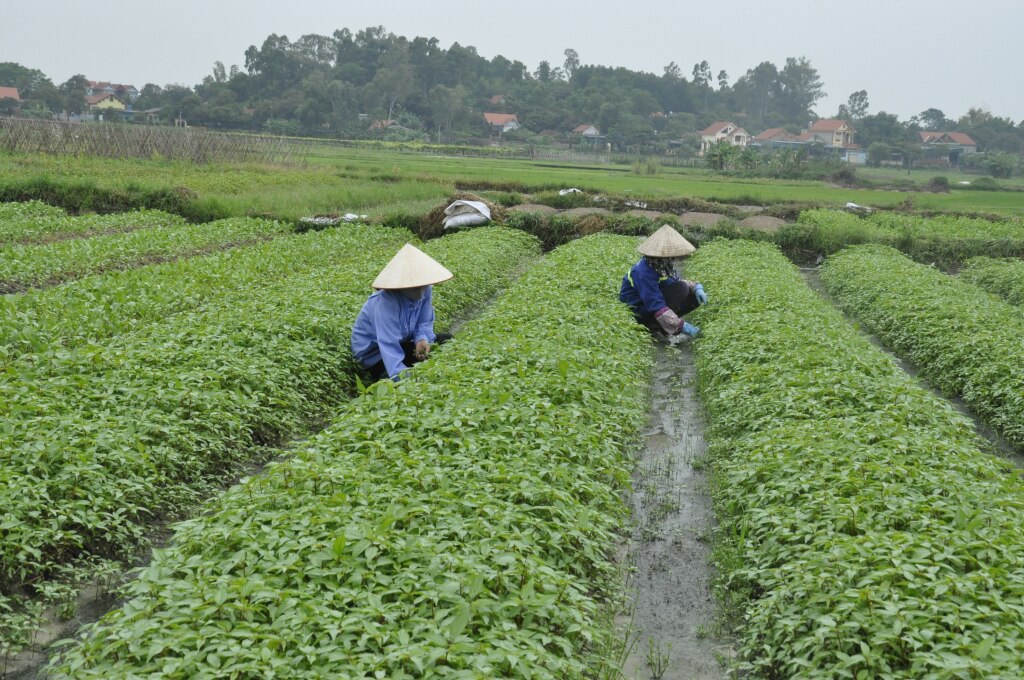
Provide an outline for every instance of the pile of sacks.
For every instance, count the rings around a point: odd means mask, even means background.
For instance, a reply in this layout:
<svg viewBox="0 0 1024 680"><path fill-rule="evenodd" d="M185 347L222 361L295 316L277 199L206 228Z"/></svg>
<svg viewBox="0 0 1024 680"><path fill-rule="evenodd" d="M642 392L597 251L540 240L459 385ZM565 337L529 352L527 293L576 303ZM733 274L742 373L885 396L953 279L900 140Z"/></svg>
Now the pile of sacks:
<svg viewBox="0 0 1024 680"><path fill-rule="evenodd" d="M488 223L491 219L491 213L489 208L484 202L469 200L456 200L444 210L443 227L446 230L469 226L475 226Z"/></svg>

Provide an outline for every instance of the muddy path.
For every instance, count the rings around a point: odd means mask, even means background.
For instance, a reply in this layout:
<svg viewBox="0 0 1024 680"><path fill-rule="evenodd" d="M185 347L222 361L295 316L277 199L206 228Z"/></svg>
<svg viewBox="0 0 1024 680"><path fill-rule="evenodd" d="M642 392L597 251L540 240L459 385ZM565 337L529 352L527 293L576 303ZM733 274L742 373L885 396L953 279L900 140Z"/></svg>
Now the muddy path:
<svg viewBox="0 0 1024 680"><path fill-rule="evenodd" d="M888 354L903 371L917 380L922 387L948 402L959 412L972 421L988 452L1006 459L1017 467L1024 468L1024 451L1020 451L1016 447L978 417L960 397L947 395L936 389L923 378L919 378L917 369L890 350L878 337L869 332L854 318L846 314L829 294L820 278L820 271L815 267L801 267L800 270L809 286L825 300L831 304L848 320L858 328L858 332L874 345Z"/></svg>
<svg viewBox="0 0 1024 680"><path fill-rule="evenodd" d="M669 680L700 680L726 678L726 665L733 656L731 640L716 637L717 606L711 589L713 572L710 562L710 541L715 522L704 474L695 468L705 451L704 422L696 392L694 358L688 341L674 346L657 343L651 411L644 448L639 452L632 493L633 531L624 552L629 598L626 612L619 618L619 625L626 633L626 654L622 676L631 680L662 678Z"/></svg>

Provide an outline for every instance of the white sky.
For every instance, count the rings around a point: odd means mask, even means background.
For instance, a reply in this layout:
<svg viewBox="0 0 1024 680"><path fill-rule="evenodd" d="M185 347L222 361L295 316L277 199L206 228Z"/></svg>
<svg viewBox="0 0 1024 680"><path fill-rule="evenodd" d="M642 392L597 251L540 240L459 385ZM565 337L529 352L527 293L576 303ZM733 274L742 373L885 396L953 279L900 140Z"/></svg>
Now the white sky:
<svg viewBox="0 0 1024 680"><path fill-rule="evenodd" d="M211 72L215 59L244 68L244 50L275 32L294 40L307 33L328 35L340 27L355 31L377 24L398 35L436 37L445 49L454 42L473 46L487 59L499 54L535 69L542 59L561 66L566 48L576 49L583 63L622 67L661 74L665 65L674 60L689 79L694 63L707 59L714 75L725 68L731 84L748 69L767 59L781 68L787 57L807 57L822 77L827 95L816 107L818 115L832 115L854 90L867 89L871 114L885 110L903 119L934 106L955 120L974 105L1019 122L1024 118L1024 80L1017 69L1024 61L1024 0L736 0L721 2L628 0L512 0L508 3L443 0L157 0L0 0L0 62L13 61L45 72L57 85L78 72L91 79L135 84L139 89L146 83L195 85Z"/></svg>

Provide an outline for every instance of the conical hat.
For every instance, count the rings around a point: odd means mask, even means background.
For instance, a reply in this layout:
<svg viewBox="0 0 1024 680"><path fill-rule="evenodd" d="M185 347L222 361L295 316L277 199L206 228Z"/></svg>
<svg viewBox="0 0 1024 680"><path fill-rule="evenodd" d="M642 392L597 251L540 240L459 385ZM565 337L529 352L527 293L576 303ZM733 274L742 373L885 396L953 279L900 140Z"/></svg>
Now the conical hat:
<svg viewBox="0 0 1024 680"><path fill-rule="evenodd" d="M439 263L412 245L407 243L391 260L379 274L372 284L375 289L404 289L436 284L452 278L453 274Z"/></svg>
<svg viewBox="0 0 1024 680"><path fill-rule="evenodd" d="M655 257L672 258L685 256L695 252L696 248L675 230L672 226L665 224L655 232L637 248L637 251L644 255Z"/></svg>

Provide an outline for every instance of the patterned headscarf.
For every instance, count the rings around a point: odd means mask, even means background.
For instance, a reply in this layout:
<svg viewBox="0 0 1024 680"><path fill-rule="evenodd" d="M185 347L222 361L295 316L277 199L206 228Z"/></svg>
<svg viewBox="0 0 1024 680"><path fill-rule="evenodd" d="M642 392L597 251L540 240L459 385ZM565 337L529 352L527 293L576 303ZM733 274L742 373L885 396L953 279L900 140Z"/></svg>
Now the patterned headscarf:
<svg viewBox="0 0 1024 680"><path fill-rule="evenodd" d="M674 267L674 259L649 256L645 255L644 258L648 264L661 278L670 277L679 277Z"/></svg>

